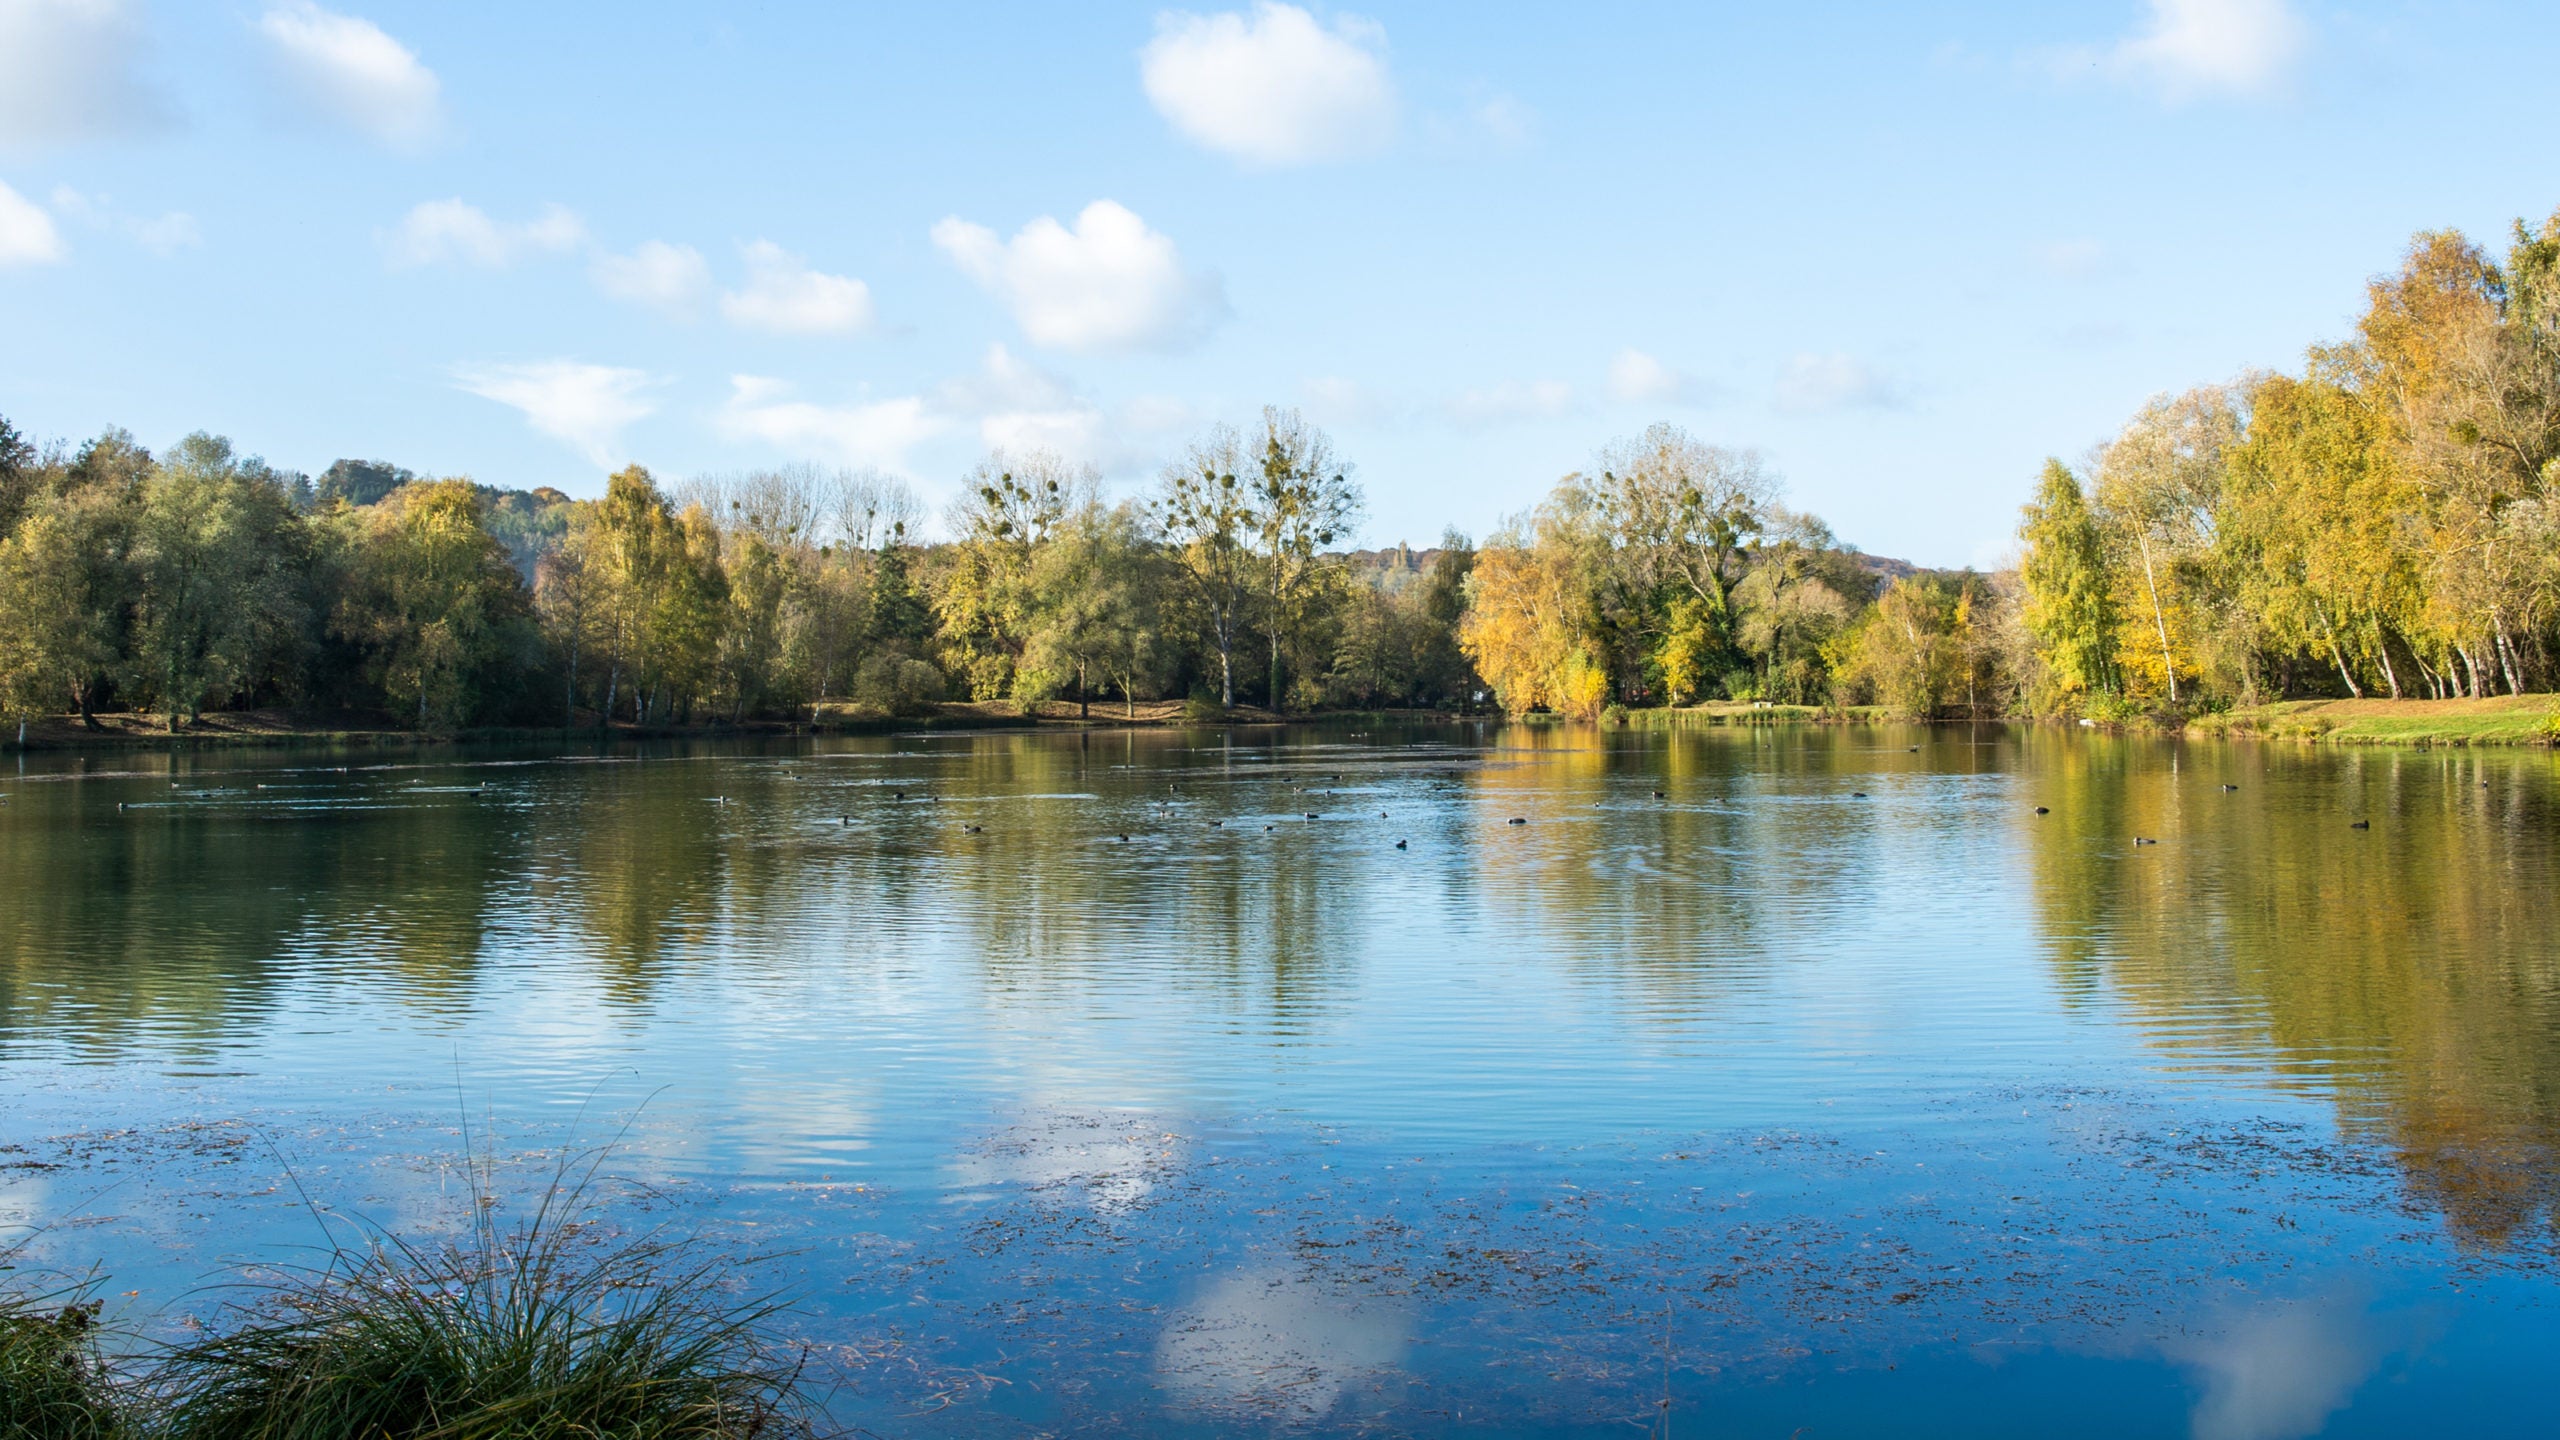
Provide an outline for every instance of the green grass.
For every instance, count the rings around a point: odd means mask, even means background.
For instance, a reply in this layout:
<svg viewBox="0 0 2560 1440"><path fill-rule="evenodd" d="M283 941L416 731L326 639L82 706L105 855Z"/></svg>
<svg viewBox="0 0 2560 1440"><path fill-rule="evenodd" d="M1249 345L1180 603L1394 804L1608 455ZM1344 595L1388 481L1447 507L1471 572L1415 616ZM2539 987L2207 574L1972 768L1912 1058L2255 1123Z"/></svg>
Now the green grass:
<svg viewBox="0 0 2560 1440"><path fill-rule="evenodd" d="M2378 699L2281 702L2197 717L2185 726L2189 734L2250 736L2344 744L2399 744L2425 746L2488 746L2549 744L2560 738L2560 695L2526 695L2475 700L2399 700Z"/></svg>
<svg viewBox="0 0 2560 1440"><path fill-rule="evenodd" d="M98 1344L100 1303L87 1298L86 1286L46 1292L0 1286L0 1440L115 1440L130 1434L124 1400L112 1378ZM0 1251L0 1268L6 1268L16 1251Z"/></svg>
<svg viewBox="0 0 2560 1440"><path fill-rule="evenodd" d="M764 1338L779 1303L730 1293L727 1267L653 1238L606 1240L579 1220L595 1161L580 1175L564 1165L525 1222L502 1229L490 1198L475 1180L472 1228L461 1241L416 1246L378 1233L359 1246L339 1246L324 1266L260 1284L229 1306L209 1337L168 1350L153 1375L149 1440L778 1440L811 1435L798 1355Z"/></svg>

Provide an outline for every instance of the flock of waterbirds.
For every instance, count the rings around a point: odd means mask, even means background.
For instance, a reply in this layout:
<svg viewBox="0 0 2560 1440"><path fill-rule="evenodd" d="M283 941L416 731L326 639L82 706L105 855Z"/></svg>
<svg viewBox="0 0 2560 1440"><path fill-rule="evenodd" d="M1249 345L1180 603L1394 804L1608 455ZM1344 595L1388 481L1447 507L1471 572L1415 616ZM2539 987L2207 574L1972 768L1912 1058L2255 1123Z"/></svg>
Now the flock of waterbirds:
<svg viewBox="0 0 2560 1440"><path fill-rule="evenodd" d="M202 776L192 780L180 779L168 781L172 801L218 801L240 797L243 787L209 785ZM410 785L400 793L416 796L448 796L474 800L492 793L486 779L469 783L445 785ZM337 766L297 773L351 777L372 772L425 769L424 765ZM270 780L253 782L247 790L284 793L320 789L326 782ZM939 805L944 799L916 784L915 789L893 788L890 793L893 803ZM119 801L118 812L171 808L169 802ZM1170 798L1152 802L1160 820L1175 819L1175 800ZM807 778L795 765L806 765L806 760L783 763L781 778L795 781ZM984 823L964 820L957 827L961 835L980 836L987 833ZM1302 785L1293 787L1297 793L1335 797L1341 792ZM1115 843L1131 843L1131 831L1114 829L1104 832ZM2160 844L2157 836L2134 835L2130 841L2136 848ZM1530 824L1529 816L1513 815L1501 822L1507 827L1524 827ZM1209 829L1227 829L1229 818L1212 816L1204 821ZM2360 817L2347 822L2352 830L2370 831L2371 819ZM705 797L713 804L728 807L734 800L726 793ZM1312 823L1327 818L1323 810L1304 810L1303 819ZM855 816L849 810L836 816L839 826L852 827ZM1672 798L1665 789L1652 788L1649 798L1665 802ZM2240 785L2221 781L2217 787L2224 795L2239 792ZM1399 836L1392 845L1399 851L1410 849L1410 838ZM1341 772L1331 772L1322 778L1337 786L1345 780ZM2052 813L2049 805L2033 805L2031 813L2042 817ZM1851 790L1850 800L1872 799L1865 790ZM1281 828L1278 821L1261 825L1265 834ZM1168 782L1169 793L1178 797L1181 793L1178 782ZM1921 754L1923 746L1899 747L1907 754ZM1452 769L1443 776L1443 784L1461 772ZM129 778L104 772L91 778ZM9 794L0 791L0 805L8 804ZM1392 819L1389 811L1380 810L1378 819ZM645 763L645 757L635 757L635 763Z"/></svg>

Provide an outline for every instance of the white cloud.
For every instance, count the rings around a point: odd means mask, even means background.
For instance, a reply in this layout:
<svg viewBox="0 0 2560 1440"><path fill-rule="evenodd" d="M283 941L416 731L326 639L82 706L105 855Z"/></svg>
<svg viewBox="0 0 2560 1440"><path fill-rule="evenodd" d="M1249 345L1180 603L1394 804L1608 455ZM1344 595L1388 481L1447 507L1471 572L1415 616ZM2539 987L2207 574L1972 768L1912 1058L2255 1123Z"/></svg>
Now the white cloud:
<svg viewBox="0 0 2560 1440"><path fill-rule="evenodd" d="M2075 49L2059 57L2062 67L2075 71L2095 67L2117 78L2152 86L2173 102L2213 93L2244 95L2267 91L2282 81L2303 49L2309 29L2288 0L2149 0L2150 17L2143 31L2102 50Z"/></svg>
<svg viewBox="0 0 2560 1440"><path fill-rule="evenodd" d="M135 5L125 0L0 0L0 145L23 146L145 132L166 127L174 121L175 109L159 89L142 78L140 63L149 45Z"/></svg>
<svg viewBox="0 0 2560 1440"><path fill-rule="evenodd" d="M571 445L598 468L611 468L623 458L618 452L620 431L657 408L642 393L659 382L643 371L558 359L531 363L457 367L452 376L459 389L520 410L535 430Z"/></svg>
<svg viewBox="0 0 2560 1440"><path fill-rule="evenodd" d="M1846 353L1806 354L1794 356L1783 369L1777 385L1777 401L1780 409L1803 412L1893 408L1903 402L1903 394L1890 376Z"/></svg>
<svg viewBox="0 0 2560 1440"><path fill-rule="evenodd" d="M1608 382L1611 395L1619 401L1632 404L1679 402L1690 397L1694 389L1692 381L1651 354L1628 347L1614 357L1609 367Z"/></svg>
<svg viewBox="0 0 2560 1440"><path fill-rule="evenodd" d="M735 441L761 443L786 452L815 452L846 464L905 471L907 451L947 429L947 421L929 412L922 396L910 396L831 407L792 398L787 383L766 377L733 375L732 394L715 421L721 434Z"/></svg>
<svg viewBox="0 0 2560 1440"><path fill-rule="evenodd" d="M1488 387L1466 390L1451 399L1445 407L1450 418L1464 425L1476 426L1559 417L1572 411L1575 398L1571 386L1559 380L1507 381Z"/></svg>
<svg viewBox="0 0 2560 1440"><path fill-rule="evenodd" d="M1186 273L1174 243L1127 208L1108 200L1095 200L1079 214L1072 230L1048 215L1035 219L1007 243L986 227L949 216L933 228L932 239L968 277L1010 306L1025 335L1036 344L1065 349L1177 349L1199 341L1228 313L1221 284L1214 275Z"/></svg>
<svg viewBox="0 0 2560 1440"><path fill-rule="evenodd" d="M1066 381L1014 356L1005 345L991 344L979 372L945 382L936 392L936 405L942 411L977 424L982 446L1018 451L1041 447L1072 459L1100 461L1110 447L1106 419L1099 408L1076 394Z"/></svg>
<svg viewBox="0 0 2560 1440"><path fill-rule="evenodd" d="M61 260L68 252L50 214L0 181L0 267L50 263Z"/></svg>
<svg viewBox="0 0 2560 1440"><path fill-rule="evenodd" d="M116 209L107 195L89 196L65 186L57 186L50 196L55 208L68 217L97 228L122 234L146 250L163 258L201 243L201 231L193 217L185 212L173 211L154 217L130 215Z"/></svg>
<svg viewBox="0 0 2560 1440"><path fill-rule="evenodd" d="M744 247L749 276L745 289L722 295L721 308L724 317L741 327L783 334L851 334L870 328L874 315L870 291L862 280L819 272L773 243L761 240Z"/></svg>
<svg viewBox="0 0 2560 1440"><path fill-rule="evenodd" d="M584 225L574 213L557 204L547 205L533 220L517 223L499 222L458 197L418 204L384 240L387 257L397 267L451 262L501 268L530 253L567 253L585 242Z"/></svg>
<svg viewBox="0 0 2560 1440"><path fill-rule="evenodd" d="M710 288L710 272L703 256L694 247L653 240L640 244L629 254L599 253L590 264L590 275L597 287L612 298L650 307L679 318L689 317L702 296Z"/></svg>
<svg viewBox="0 0 2560 1440"><path fill-rule="evenodd" d="M1373 152L1393 138L1397 102L1384 57L1385 33L1375 23L1339 15L1328 30L1303 8L1262 0L1250 15L1169 13L1159 16L1157 34L1140 53L1143 89L1160 114L1194 143L1263 166L1297 165Z"/></svg>
<svg viewBox="0 0 2560 1440"><path fill-rule="evenodd" d="M368 21L323 10L308 0L286 0L269 8L257 23L286 82L316 112L384 144L413 149L432 139L442 125L439 79L408 48Z"/></svg>
<svg viewBox="0 0 2560 1440"><path fill-rule="evenodd" d="M1370 386L1340 376L1321 376L1306 381L1301 388L1306 408L1323 422L1340 425L1375 425L1396 419L1402 407L1391 397Z"/></svg>

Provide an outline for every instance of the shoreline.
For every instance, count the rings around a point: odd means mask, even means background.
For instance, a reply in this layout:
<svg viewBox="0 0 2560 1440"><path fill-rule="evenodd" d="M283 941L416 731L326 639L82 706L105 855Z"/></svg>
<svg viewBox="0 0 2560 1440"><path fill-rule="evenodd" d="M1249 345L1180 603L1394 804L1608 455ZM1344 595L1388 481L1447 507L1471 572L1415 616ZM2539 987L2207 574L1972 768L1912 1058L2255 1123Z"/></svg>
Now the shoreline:
<svg viewBox="0 0 2560 1440"><path fill-rule="evenodd" d="M1512 717L1433 710L1378 709L1287 715L1242 705L1215 717L1190 713L1182 702L1099 705L1079 716L1073 703L1051 701L1027 708L1004 702L951 702L923 715L897 716L818 710L818 718L652 726L612 725L486 727L440 734L366 725L354 716L309 717L276 710L216 713L172 734L156 718L123 713L100 716L101 729L85 729L76 716L43 716L0 731L0 753L304 747L363 749L436 746L558 743L571 740L635 741L877 735L918 731L1093 730L1255 727L1288 725L1513 723L1567 724L1553 716ZM2560 694L2531 694L2474 700L2337 699L2284 701L2197 716L2176 724L2155 720L2075 722L2104 733L2342 745L2519 748L2560 746ZM1715 702L1701 705L1616 710L1598 722L1611 728L1643 730L1843 724L1997 724L2074 726L2075 721L2008 716L1908 722L1874 706L1836 708Z"/></svg>

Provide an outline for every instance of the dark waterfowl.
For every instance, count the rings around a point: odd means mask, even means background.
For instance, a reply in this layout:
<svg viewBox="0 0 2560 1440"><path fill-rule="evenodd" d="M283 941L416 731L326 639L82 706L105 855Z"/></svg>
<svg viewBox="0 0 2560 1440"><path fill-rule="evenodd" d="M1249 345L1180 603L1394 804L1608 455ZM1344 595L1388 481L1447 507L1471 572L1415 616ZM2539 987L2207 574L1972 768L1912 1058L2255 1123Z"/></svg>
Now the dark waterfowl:
<svg viewBox="0 0 2560 1440"><path fill-rule="evenodd" d="M2368 830L2371 828L2369 819L2359 819L2351 822L2350 828L2361 830Z"/></svg>
<svg viewBox="0 0 2560 1440"><path fill-rule="evenodd" d="M1513 826L1523 826L1528 823L1525 817L1512 817L1506 823Z"/></svg>
<svg viewBox="0 0 2560 1440"><path fill-rule="evenodd" d="M1408 848L1408 843L1405 839L1400 839L1395 842L1395 849L1404 850Z"/></svg>
<svg viewBox="0 0 2560 1440"><path fill-rule="evenodd" d="M2151 845L2159 843L2156 839L2137 836L2133 842L2136 846Z"/></svg>
<svg viewBox="0 0 2560 1440"><path fill-rule="evenodd" d="M2048 807L2042 806L2035 806L2034 813L2038 815L2045 815L2050 813Z"/></svg>

